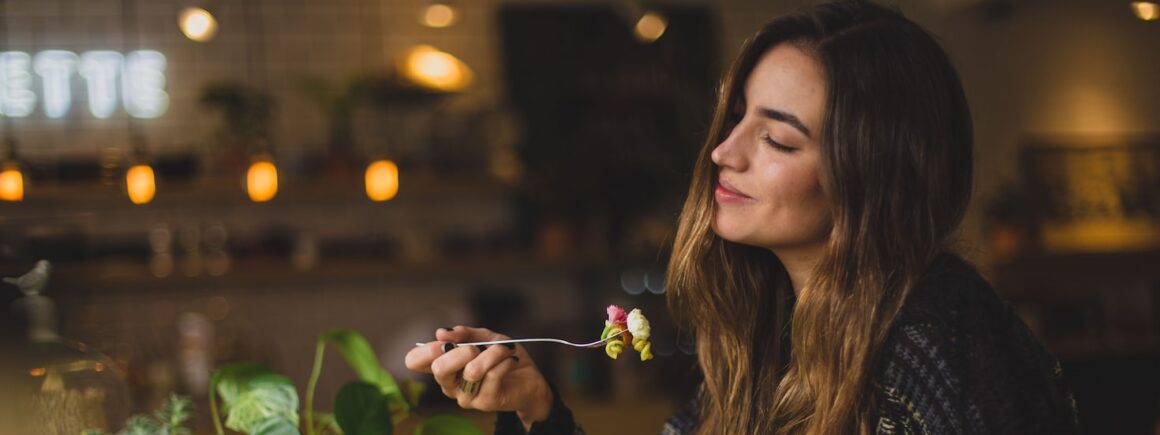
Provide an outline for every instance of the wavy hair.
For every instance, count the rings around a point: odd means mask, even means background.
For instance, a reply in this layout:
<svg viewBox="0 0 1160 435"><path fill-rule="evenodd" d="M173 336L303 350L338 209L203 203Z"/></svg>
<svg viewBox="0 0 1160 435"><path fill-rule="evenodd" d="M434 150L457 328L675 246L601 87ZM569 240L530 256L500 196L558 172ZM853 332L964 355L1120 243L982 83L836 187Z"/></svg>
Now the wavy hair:
<svg viewBox="0 0 1160 435"><path fill-rule="evenodd" d="M871 376L887 333L912 287L937 255L947 249L969 203L972 186L972 124L961 82L948 56L932 36L896 11L865 1L838 1L812 6L772 20L747 42L722 81L709 134L695 164L692 182L680 218L668 270L669 304L675 316L690 327L697 339L698 361L704 375L700 433L846 434L872 432ZM786 270L771 250L724 241L711 229L716 207L713 195L718 170L709 158L713 148L726 138L739 119L730 109L743 94L746 79L762 55L779 44L791 44L814 58L823 69L828 92L820 138L819 180L834 218L829 239L808 283L794 295Z"/></svg>

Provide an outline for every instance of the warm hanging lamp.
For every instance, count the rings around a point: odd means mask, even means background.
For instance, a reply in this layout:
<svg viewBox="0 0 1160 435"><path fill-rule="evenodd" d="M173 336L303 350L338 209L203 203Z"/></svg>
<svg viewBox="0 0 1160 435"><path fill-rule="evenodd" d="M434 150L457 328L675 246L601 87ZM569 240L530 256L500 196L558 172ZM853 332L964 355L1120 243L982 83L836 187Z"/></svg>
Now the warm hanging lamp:
<svg viewBox="0 0 1160 435"><path fill-rule="evenodd" d="M246 191L251 201L260 203L272 200L277 194L279 186L278 172L271 151L269 132L262 123L258 129L256 136L252 138L251 149L252 160L246 174ZM247 75L250 80L257 80L263 94L267 93L267 73L264 61L264 44L262 39L264 23L262 17L261 2L241 1L243 28L246 32L243 52L247 65Z"/></svg>
<svg viewBox="0 0 1160 435"><path fill-rule="evenodd" d="M473 72L464 62L449 53L441 51L432 46L424 45L418 45L412 47L402 59L401 71L404 78L412 83L431 90L445 92L458 92L467 88L473 80Z"/></svg>
<svg viewBox="0 0 1160 435"><path fill-rule="evenodd" d="M16 202L24 199L24 176L16 156L16 142L13 131L14 127L11 112L2 117L5 130L2 144L3 148L0 158L0 201ZM7 0L0 0L0 38L4 39L1 43L0 51L7 49L8 25Z"/></svg>
<svg viewBox="0 0 1160 435"><path fill-rule="evenodd" d="M126 173L126 188L130 199L134 204L141 205L151 202L155 195L156 191L154 172L151 166L147 164L142 163L131 166Z"/></svg>
<svg viewBox="0 0 1160 435"><path fill-rule="evenodd" d="M142 205L150 203L154 198L157 190L155 174L153 168L148 164L147 153L147 141L138 120L131 116L126 118L127 134L133 163L125 173L125 187L127 195L133 204ZM122 45L127 47L139 48L140 35L138 25L137 6L135 0L122 0L122 15L124 19L124 28ZM127 111L133 112L126 106Z"/></svg>
<svg viewBox="0 0 1160 435"><path fill-rule="evenodd" d="M272 157L268 154L259 154L253 158L252 162L247 172L246 181L246 187L249 198L254 202L268 202L276 196L278 189L278 173Z"/></svg>
<svg viewBox="0 0 1160 435"><path fill-rule="evenodd" d="M1160 5L1155 1L1134 1L1130 4L1134 14L1140 19L1146 21L1152 21L1160 19Z"/></svg>
<svg viewBox="0 0 1160 435"><path fill-rule="evenodd" d="M138 205L146 204L152 201L156 193L157 186L153 168L148 164L147 153L147 142L136 120L129 118L128 133L132 151L132 164L125 174L125 188L131 202Z"/></svg>
<svg viewBox="0 0 1160 435"><path fill-rule="evenodd" d="M386 141L377 145L383 148L371 153L372 161L367 165L364 176L365 193L370 200L376 202L384 202L395 198L399 189L399 169L397 164L387 156ZM457 12L453 5L447 0L429 0L421 18L424 25L437 28L451 26L456 20ZM373 60L365 56L360 59L362 69L370 69L384 59ZM383 40L382 30L381 26L375 26L374 31L378 34L368 40ZM361 50L365 53L370 52L384 53L380 46L377 50Z"/></svg>
<svg viewBox="0 0 1160 435"><path fill-rule="evenodd" d="M393 198L397 195L399 188L399 173L397 165L393 161L386 159L380 159L371 163L367 168L365 174L365 185L368 198L373 201L380 202L387 201Z"/></svg>
<svg viewBox="0 0 1160 435"><path fill-rule="evenodd" d="M14 160L6 160L0 164L0 201L17 202L24 200L24 178L18 162Z"/></svg>
<svg viewBox="0 0 1160 435"><path fill-rule="evenodd" d="M154 169L146 162L145 145L144 139L131 123L130 129L134 144L133 159L135 163L125 172L125 187L130 200L133 204L142 205L149 203L154 199L157 190Z"/></svg>

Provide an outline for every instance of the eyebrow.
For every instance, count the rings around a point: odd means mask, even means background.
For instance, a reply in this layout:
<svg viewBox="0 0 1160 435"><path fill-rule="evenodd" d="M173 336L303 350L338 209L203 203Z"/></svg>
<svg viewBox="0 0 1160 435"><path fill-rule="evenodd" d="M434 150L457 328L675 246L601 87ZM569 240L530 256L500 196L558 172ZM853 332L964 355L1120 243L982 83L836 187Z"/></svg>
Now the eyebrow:
<svg viewBox="0 0 1160 435"><path fill-rule="evenodd" d="M790 113L774 109L762 107L758 107L757 110L762 116L773 120L783 122L788 124L800 131L808 137L811 137L810 129L796 116Z"/></svg>

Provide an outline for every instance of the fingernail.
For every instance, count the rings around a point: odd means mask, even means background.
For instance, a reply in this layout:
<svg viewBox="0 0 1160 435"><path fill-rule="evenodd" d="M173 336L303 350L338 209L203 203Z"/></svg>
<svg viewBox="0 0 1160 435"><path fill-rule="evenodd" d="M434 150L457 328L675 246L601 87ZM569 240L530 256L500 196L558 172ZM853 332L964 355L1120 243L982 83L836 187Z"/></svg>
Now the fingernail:
<svg viewBox="0 0 1160 435"><path fill-rule="evenodd" d="M514 344L516 343L504 343L502 344L510 350L515 350L516 345Z"/></svg>
<svg viewBox="0 0 1160 435"><path fill-rule="evenodd" d="M444 353L448 352L453 349L455 348L455 344L450 342L448 342L443 344L442 349Z"/></svg>
<svg viewBox="0 0 1160 435"><path fill-rule="evenodd" d="M482 352L485 350L486 350L487 346L483 345L475 345L476 349Z"/></svg>

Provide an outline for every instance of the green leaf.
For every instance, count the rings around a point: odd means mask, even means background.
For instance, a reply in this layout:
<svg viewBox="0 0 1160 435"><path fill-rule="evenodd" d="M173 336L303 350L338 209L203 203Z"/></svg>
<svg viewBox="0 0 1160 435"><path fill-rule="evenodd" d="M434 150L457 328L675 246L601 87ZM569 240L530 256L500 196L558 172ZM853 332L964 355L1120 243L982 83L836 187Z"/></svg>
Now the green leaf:
<svg viewBox="0 0 1160 435"><path fill-rule="evenodd" d="M315 433L324 434L328 433L341 435L343 433L335 418L334 414L329 413L315 412Z"/></svg>
<svg viewBox="0 0 1160 435"><path fill-rule="evenodd" d="M426 388L424 383L411 379L404 379L403 388L406 393L406 398L409 404L413 407L418 405L420 399Z"/></svg>
<svg viewBox="0 0 1160 435"><path fill-rule="evenodd" d="M361 380L370 383L379 387L380 391L389 397L392 405L406 409L410 409L394 378L382 367L373 349L364 337L356 331L341 328L328 331L319 338L331 342L339 351Z"/></svg>
<svg viewBox="0 0 1160 435"><path fill-rule="evenodd" d="M155 418L165 426L172 433L180 432L186 422L191 419L193 406L191 400L187 397L171 393L169 397L164 401L160 409L155 412Z"/></svg>
<svg viewBox="0 0 1160 435"><path fill-rule="evenodd" d="M257 422L249 431L243 431L251 435L300 435L296 425L279 417L271 417Z"/></svg>
<svg viewBox="0 0 1160 435"><path fill-rule="evenodd" d="M250 433L256 432L255 426L273 417L282 419L297 428L298 418L298 397L293 385L271 382L268 378L263 381L253 383L239 395L233 405L227 411L226 427L238 431Z"/></svg>
<svg viewBox="0 0 1160 435"><path fill-rule="evenodd" d="M485 435L482 431L467 419L456 415L441 414L428 418L419 426L415 428L414 435Z"/></svg>
<svg viewBox="0 0 1160 435"><path fill-rule="evenodd" d="M347 383L338 393L335 402L335 417L344 434L349 435L391 435L393 431L393 423L387 407L387 398L376 385L365 382L356 382Z"/></svg>
<svg viewBox="0 0 1160 435"><path fill-rule="evenodd" d="M162 428L161 424L149 416L141 414L136 414L127 419L125 428L117 435L152 435L158 433Z"/></svg>
<svg viewBox="0 0 1160 435"><path fill-rule="evenodd" d="M227 414L226 427L234 430L253 434L260 425L275 427L267 420L277 417L296 429L298 420L297 410L299 405L297 393L292 382L284 376L274 373L264 366L250 362L242 362L225 365L215 370L211 376L211 382L215 390L222 399L222 411Z"/></svg>
<svg viewBox="0 0 1160 435"><path fill-rule="evenodd" d="M221 398L223 403L223 407L228 407L241 393L244 386L250 378L260 374L272 373L272 371L262 365L251 362L238 362L224 365L219 367L212 372L211 377L211 384L218 393Z"/></svg>
<svg viewBox="0 0 1160 435"><path fill-rule="evenodd" d="M403 399L401 394L391 394L386 396L389 412L392 417L393 424L398 424L407 419L410 415L410 405Z"/></svg>
<svg viewBox="0 0 1160 435"><path fill-rule="evenodd" d="M388 389L398 390L398 386L392 377L382 367L372 347L362 335L352 330L340 328L325 332L321 338L331 342L339 351L361 380L378 386L386 393Z"/></svg>
<svg viewBox="0 0 1160 435"><path fill-rule="evenodd" d="M227 414L240 402L244 400L253 400L255 394L259 396L281 401L289 409L297 409L298 403L297 394L293 383L284 376L272 373L262 373L240 380L234 384L238 391L232 403L224 401L223 409Z"/></svg>

